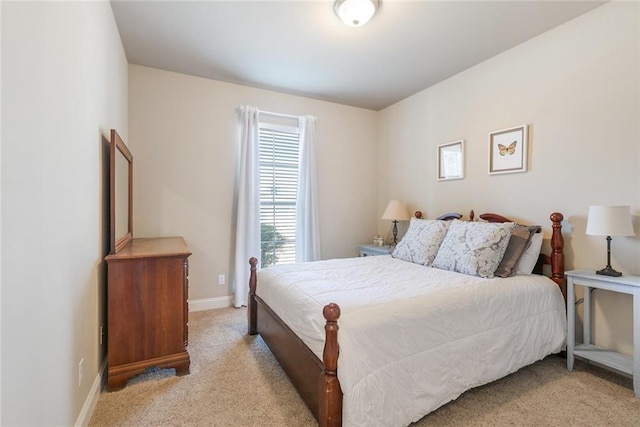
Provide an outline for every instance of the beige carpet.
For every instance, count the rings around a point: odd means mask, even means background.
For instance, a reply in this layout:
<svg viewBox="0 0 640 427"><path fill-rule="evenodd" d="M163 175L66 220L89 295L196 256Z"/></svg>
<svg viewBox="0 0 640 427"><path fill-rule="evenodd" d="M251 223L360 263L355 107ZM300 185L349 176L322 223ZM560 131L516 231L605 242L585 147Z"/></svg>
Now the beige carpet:
<svg viewBox="0 0 640 427"><path fill-rule="evenodd" d="M89 426L315 426L316 422L261 339L246 335L246 309L228 308L190 314L190 335L191 375L176 377L171 370L154 371L132 379L122 391L101 394ZM417 422L415 426L640 426L640 401L634 398L630 379L579 362L573 372L567 372L565 359L552 356L494 383L470 391Z"/></svg>

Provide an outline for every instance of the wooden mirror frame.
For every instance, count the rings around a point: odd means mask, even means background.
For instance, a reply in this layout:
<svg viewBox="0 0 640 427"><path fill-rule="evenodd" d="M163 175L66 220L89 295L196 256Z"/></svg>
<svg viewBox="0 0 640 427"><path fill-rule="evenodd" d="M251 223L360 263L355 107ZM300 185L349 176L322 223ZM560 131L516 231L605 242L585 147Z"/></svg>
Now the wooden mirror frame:
<svg viewBox="0 0 640 427"><path fill-rule="evenodd" d="M110 249L112 254L116 253L132 241L133 205L132 185L133 175L133 160L132 155L128 148L115 129L111 129L110 150ZM117 173L123 173L117 170L116 166L118 152L128 161L127 181L128 193L127 231L122 237L116 236L116 181Z"/></svg>

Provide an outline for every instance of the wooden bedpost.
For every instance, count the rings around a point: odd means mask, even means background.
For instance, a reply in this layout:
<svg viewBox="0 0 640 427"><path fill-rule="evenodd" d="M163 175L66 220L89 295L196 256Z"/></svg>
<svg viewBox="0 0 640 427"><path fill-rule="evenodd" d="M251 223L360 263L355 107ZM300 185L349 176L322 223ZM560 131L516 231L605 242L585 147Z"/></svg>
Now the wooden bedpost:
<svg viewBox="0 0 640 427"><path fill-rule="evenodd" d="M563 219L563 215L557 211L549 215L552 222L552 229L551 246L552 250L550 258L551 258L551 262L552 272L551 279L555 281L560 288L566 301L566 283L564 273L564 254L563 250L564 246L564 241L561 230L562 227L561 222Z"/></svg>
<svg viewBox="0 0 640 427"><path fill-rule="evenodd" d="M324 371L321 375L318 386L319 390L318 417L319 427L337 427L342 425L342 393L337 376L337 365L339 353L339 349L337 335L339 327L337 321L340 316L340 309L338 305L334 303L330 303L325 306L323 310L323 315L326 320L325 328L326 336L325 344L323 353Z"/></svg>
<svg viewBox="0 0 640 427"><path fill-rule="evenodd" d="M258 333L257 328L257 304L255 299L255 295L257 282L257 277L256 273L258 260L254 257L249 259L250 269L249 289L248 300L248 308L247 312L248 318L248 334L252 335L256 335Z"/></svg>

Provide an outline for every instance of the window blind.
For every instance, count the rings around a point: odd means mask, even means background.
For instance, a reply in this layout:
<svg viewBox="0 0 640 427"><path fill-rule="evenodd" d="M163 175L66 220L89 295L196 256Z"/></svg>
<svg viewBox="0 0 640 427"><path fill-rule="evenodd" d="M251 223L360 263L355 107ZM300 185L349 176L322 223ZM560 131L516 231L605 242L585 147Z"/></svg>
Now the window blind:
<svg viewBox="0 0 640 427"><path fill-rule="evenodd" d="M260 123L259 135L260 191L260 204L262 267L279 264L295 263L295 243L296 203L299 162L299 129L264 123Z"/></svg>

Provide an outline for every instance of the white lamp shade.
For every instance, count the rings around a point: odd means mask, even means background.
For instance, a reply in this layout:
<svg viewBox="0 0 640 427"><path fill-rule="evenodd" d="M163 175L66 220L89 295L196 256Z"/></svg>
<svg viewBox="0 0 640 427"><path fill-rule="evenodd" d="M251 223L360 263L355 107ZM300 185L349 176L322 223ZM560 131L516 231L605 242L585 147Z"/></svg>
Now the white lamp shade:
<svg viewBox="0 0 640 427"><path fill-rule="evenodd" d="M375 13L377 5L377 0L336 0L334 8L335 12L342 21L347 25L351 27L358 27L367 23Z"/></svg>
<svg viewBox="0 0 640 427"><path fill-rule="evenodd" d="M382 219L389 220L405 221L411 219L405 206L401 201L395 200L391 200L387 206L383 214Z"/></svg>
<svg viewBox="0 0 640 427"><path fill-rule="evenodd" d="M586 231L586 235L615 236L635 236L632 221L630 206L590 206L589 209Z"/></svg>

